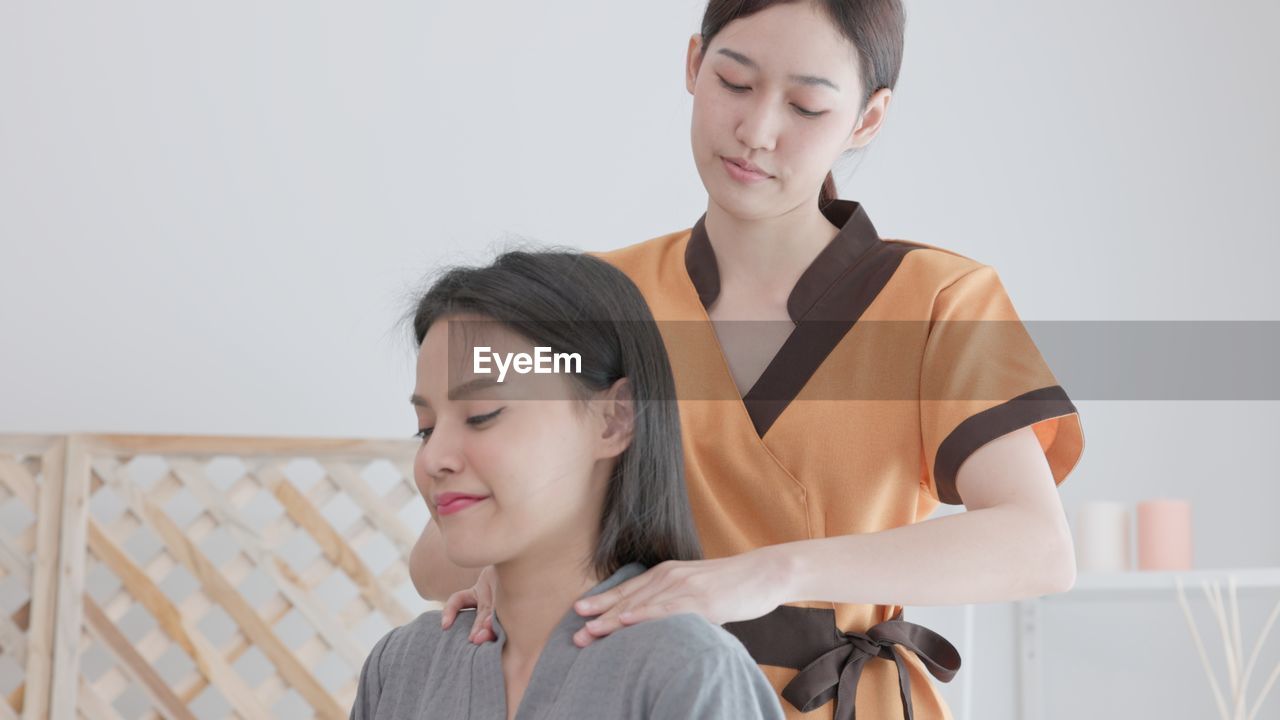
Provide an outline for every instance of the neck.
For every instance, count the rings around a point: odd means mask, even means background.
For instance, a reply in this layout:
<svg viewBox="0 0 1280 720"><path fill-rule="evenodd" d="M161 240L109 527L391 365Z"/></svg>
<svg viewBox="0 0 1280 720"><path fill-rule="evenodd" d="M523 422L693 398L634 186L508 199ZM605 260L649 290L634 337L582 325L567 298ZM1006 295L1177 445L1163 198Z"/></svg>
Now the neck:
<svg viewBox="0 0 1280 720"><path fill-rule="evenodd" d="M504 660L520 667L532 667L554 629L576 600L601 581L590 564L590 548L581 552L559 552L524 556L494 566L496 579L495 610L507 637L502 652Z"/></svg>
<svg viewBox="0 0 1280 720"><path fill-rule="evenodd" d="M709 198L705 221L706 232L715 254L722 287L751 287L754 292L776 297L784 304L802 274L839 231L822 213L815 202L806 202L780 215L766 218L743 218L735 216Z"/></svg>

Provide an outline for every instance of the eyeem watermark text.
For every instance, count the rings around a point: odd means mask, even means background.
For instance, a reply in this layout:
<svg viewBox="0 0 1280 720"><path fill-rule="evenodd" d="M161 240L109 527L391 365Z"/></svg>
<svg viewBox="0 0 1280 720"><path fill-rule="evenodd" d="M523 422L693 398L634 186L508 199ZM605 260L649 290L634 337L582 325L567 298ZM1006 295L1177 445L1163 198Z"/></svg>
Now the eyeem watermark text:
<svg viewBox="0 0 1280 720"><path fill-rule="evenodd" d="M498 373L497 383L503 382L509 369L521 374L547 374L568 372L581 374L581 356L577 353L553 353L551 347L535 347L532 356L528 353L496 353L488 346L475 346L473 357L473 372L478 375L491 374L490 363L496 366Z"/></svg>

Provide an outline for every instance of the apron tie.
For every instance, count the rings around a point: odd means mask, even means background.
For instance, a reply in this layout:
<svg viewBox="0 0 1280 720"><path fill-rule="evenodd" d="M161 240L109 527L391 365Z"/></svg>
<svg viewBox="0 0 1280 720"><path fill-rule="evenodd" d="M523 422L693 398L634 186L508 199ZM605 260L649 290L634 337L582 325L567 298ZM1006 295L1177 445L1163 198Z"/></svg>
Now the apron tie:
<svg viewBox="0 0 1280 720"><path fill-rule="evenodd" d="M844 632L834 625L834 610L790 607L785 605L758 619L724 624L724 628L740 640L758 664L795 668L801 670L782 691L783 698L802 712L810 712L832 700L836 701L834 720L856 720L855 705L856 689L866 662L874 658L890 659L896 663L904 720L914 720L907 663L899 651L900 646L914 652L932 675L942 682L949 682L960 669L960 656L954 646L939 634L925 627L901 620L901 609L890 619L871 627L866 633Z"/></svg>

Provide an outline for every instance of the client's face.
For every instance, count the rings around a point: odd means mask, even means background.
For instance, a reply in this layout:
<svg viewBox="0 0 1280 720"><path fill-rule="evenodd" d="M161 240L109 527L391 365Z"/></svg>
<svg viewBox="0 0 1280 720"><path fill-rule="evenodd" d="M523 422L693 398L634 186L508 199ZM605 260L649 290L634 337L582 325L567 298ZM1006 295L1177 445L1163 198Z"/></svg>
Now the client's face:
<svg viewBox="0 0 1280 720"><path fill-rule="evenodd" d="M454 564L471 568L500 563L533 553L589 552L596 542L607 469L598 458L598 426L582 401L572 399L572 379L564 374L520 374L511 365L500 383L496 361L486 362L491 373L475 373L474 352L479 345L491 348L485 356L506 358L508 353L535 353L531 342L500 325L474 316L454 316L432 324L419 350L413 402L423 442L414 463L415 481L444 537L447 555Z"/></svg>

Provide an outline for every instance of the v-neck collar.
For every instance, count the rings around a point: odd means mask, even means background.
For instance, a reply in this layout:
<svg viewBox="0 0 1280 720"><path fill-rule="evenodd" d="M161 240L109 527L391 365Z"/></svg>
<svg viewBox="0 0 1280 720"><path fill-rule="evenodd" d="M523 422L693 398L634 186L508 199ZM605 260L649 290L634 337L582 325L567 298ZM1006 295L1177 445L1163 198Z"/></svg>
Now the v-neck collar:
<svg viewBox="0 0 1280 720"><path fill-rule="evenodd" d="M795 328L741 400L757 434L762 439L894 275L904 256L918 247L908 243L882 242L860 202L836 199L821 209L825 216L841 229L806 269L789 295L787 307ZM684 253L685 270L706 313L720 293L720 279L715 254L706 232L704 214L691 230ZM717 341L726 374L731 370Z"/></svg>
<svg viewBox="0 0 1280 720"><path fill-rule="evenodd" d="M837 234L823 249L805 270L790 293L787 304L788 313L793 322L798 323L810 314L818 303L865 254L879 243L879 237L863 206L855 201L837 199L826 204L821 211L832 224L840 228ZM685 252L686 269L704 307L709 309L720 293L720 277L716 257L705 228L705 212L694 225Z"/></svg>
<svg viewBox="0 0 1280 720"><path fill-rule="evenodd" d="M573 635L587 622L587 618L581 615L571 606L553 630L537 660L516 714L516 720L530 720L541 717L554 702L562 685L569 675L569 671L583 649L573 644ZM496 641L487 645L487 662L476 670L480 675L475 679L484 685L483 692L495 692L502 700L501 707L506 710L506 690L501 661L501 654L507 637L495 610L492 620ZM602 593L644 572L647 568L638 561L623 566L581 596L583 598Z"/></svg>

